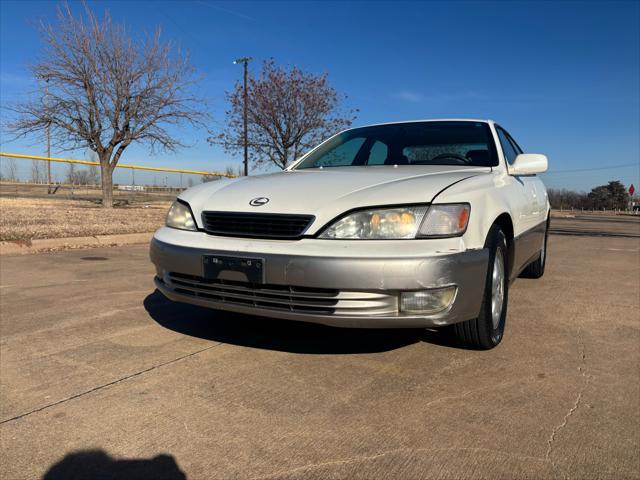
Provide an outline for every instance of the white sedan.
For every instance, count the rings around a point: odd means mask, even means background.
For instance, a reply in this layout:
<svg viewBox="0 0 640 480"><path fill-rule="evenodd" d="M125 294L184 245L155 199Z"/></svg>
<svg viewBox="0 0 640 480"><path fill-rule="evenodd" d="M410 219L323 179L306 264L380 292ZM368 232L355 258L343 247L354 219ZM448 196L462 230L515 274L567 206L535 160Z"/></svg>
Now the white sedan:
<svg viewBox="0 0 640 480"><path fill-rule="evenodd" d="M498 345L504 334L509 284L521 274L538 279L545 269L549 209L546 188L536 175L548 169L545 155L524 153L506 130L489 120L431 120L374 125L346 130L325 141L282 172L205 183L182 192L168 212L166 226L156 232L151 243L150 257L157 269L156 286L168 299L228 311L347 327L448 327L469 347L488 349Z"/></svg>

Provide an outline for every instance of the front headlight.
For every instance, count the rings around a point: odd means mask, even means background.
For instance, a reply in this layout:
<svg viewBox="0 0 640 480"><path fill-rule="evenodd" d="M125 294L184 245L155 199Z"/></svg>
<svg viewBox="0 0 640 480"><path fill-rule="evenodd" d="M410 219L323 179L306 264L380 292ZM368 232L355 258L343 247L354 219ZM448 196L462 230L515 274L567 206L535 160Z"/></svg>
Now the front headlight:
<svg viewBox="0 0 640 480"><path fill-rule="evenodd" d="M359 211L348 215L336 222L323 232L320 238L337 239L414 239L428 208L427 206L411 206L409 207L401 207Z"/></svg>
<svg viewBox="0 0 640 480"><path fill-rule="evenodd" d="M325 239L354 239L369 240L392 239L407 239L435 237L444 237L461 235L466 229L469 218L470 208L468 204L427 205L421 205L357 211L338 220L327 228L319 237Z"/></svg>
<svg viewBox="0 0 640 480"><path fill-rule="evenodd" d="M176 200L171 206L166 217L166 226L178 229L193 231L197 231L197 227L189 206L188 205Z"/></svg>

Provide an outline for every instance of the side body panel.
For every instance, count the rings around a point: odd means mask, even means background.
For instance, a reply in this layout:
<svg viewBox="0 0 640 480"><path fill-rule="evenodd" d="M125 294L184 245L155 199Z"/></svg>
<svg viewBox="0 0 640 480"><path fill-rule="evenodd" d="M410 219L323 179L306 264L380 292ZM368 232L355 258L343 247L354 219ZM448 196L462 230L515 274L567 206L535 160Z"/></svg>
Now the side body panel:
<svg viewBox="0 0 640 480"><path fill-rule="evenodd" d="M536 258L543 246L549 207L546 189L539 177L535 175L517 176L509 174L507 162L493 124L491 123L494 139L499 157L499 165L493 169L491 174L473 177L453 185L446 189L433 199L434 203L470 202L472 206L468 228L463 238L467 248L483 248L489 230L498 217L505 214L510 217L513 227L513 250L511 270L511 279L515 278L528 263Z"/></svg>

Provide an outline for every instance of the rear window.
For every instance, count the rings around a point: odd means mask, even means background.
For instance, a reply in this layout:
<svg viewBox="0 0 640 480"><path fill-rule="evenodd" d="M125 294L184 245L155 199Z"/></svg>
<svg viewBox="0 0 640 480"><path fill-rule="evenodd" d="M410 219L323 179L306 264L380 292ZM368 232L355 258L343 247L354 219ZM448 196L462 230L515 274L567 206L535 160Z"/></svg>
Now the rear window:
<svg viewBox="0 0 640 480"><path fill-rule="evenodd" d="M296 167L296 169L350 166L401 165L433 165L494 166L498 164L496 151L488 124L481 122L452 121L450 122L415 122L372 126L348 130L325 142Z"/></svg>

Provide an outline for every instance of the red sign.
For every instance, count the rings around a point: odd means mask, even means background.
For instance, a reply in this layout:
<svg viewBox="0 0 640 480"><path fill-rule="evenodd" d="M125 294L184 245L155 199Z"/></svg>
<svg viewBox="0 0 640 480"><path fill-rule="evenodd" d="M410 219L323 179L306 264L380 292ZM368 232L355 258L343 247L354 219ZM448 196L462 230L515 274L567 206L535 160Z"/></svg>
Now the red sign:
<svg viewBox="0 0 640 480"><path fill-rule="evenodd" d="M632 196L634 195L635 189L634 185L632 184L629 188L629 195Z"/></svg>

